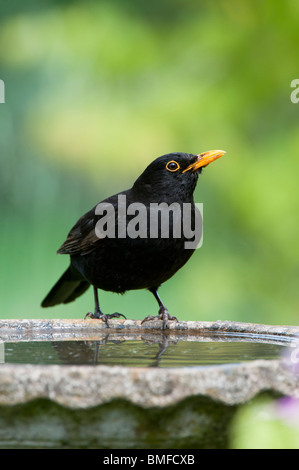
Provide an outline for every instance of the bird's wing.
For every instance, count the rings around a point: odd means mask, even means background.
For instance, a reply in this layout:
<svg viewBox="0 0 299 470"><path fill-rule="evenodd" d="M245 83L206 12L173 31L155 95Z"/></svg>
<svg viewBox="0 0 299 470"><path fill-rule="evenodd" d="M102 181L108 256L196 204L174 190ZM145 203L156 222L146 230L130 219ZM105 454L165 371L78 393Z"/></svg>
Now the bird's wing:
<svg viewBox="0 0 299 470"><path fill-rule="evenodd" d="M89 253L95 249L96 245L100 240L97 236L95 230L95 226L98 218L95 214L95 209L92 209L80 218L71 230L68 235L65 241L58 250L57 253L61 254L65 254L74 255L79 254L83 255Z"/></svg>
<svg viewBox="0 0 299 470"><path fill-rule="evenodd" d="M105 211L108 206L112 207L112 213L111 217L113 217L114 221L117 221L118 207L118 195L125 195L129 193L129 191L125 191L114 195L104 200L80 218L69 233L66 240L56 252L60 254L78 255L76 254L85 255L93 251L97 247L99 243L103 243L104 238L99 237L99 233L96 229L97 222L104 216ZM103 209L104 213L97 210L100 204ZM107 221L107 214L106 219Z"/></svg>

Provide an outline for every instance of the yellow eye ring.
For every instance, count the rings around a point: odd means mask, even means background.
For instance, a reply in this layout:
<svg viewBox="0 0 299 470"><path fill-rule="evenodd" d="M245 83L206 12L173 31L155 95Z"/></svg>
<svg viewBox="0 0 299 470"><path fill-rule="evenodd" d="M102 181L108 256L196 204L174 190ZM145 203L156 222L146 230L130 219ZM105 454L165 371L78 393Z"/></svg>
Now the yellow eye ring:
<svg viewBox="0 0 299 470"><path fill-rule="evenodd" d="M180 168L180 166L176 161L172 160L170 161L166 164L166 169L171 172L175 172L179 170Z"/></svg>

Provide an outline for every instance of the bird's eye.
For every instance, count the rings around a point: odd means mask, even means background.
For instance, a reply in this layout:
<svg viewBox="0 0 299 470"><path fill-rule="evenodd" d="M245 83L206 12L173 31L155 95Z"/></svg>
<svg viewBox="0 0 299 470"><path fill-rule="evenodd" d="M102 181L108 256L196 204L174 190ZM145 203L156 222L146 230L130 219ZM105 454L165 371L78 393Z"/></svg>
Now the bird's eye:
<svg viewBox="0 0 299 470"><path fill-rule="evenodd" d="M177 172L175 171L179 170L180 166L176 161L172 160L173 161L169 161L166 165L166 169L171 172Z"/></svg>

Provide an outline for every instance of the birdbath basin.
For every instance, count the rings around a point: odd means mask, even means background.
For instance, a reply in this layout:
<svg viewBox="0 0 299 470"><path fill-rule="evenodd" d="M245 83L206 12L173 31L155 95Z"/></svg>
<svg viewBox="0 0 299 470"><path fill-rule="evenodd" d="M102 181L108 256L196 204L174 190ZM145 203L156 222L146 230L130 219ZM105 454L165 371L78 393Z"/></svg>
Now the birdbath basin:
<svg viewBox="0 0 299 470"><path fill-rule="evenodd" d="M153 321L141 325L140 321L126 320L111 320L109 329L99 320L0 320L0 448L140 448L147 449L170 448L225 448L229 446L229 426L238 407L252 398L262 393L299 396L299 378L287 360L299 346L297 338L299 327L262 325L230 322L171 322L167 331L161 330L161 322Z"/></svg>

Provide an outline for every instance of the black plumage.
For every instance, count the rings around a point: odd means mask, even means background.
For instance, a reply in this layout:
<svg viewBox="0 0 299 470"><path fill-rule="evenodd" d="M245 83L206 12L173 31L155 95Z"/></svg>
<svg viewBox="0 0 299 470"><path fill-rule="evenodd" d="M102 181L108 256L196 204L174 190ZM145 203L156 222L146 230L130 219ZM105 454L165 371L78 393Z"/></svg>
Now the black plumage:
<svg viewBox="0 0 299 470"><path fill-rule="evenodd" d="M196 214L193 193L202 168L223 155L224 151L217 150L196 155L181 153L171 153L158 158L150 164L135 182L131 189L121 192L106 199L82 216L70 231L66 240L59 249L57 253L70 255L70 265L43 301L41 306L46 307L72 302L81 295L92 285L94 289L95 303L95 311L86 315L108 322L109 318L124 316L118 313L104 315L100 308L97 289L121 293L128 290L147 289L153 293L159 305L159 317L163 322L163 329L169 320L176 320L176 317L172 317L158 295L158 287L175 274L189 259L195 248L187 250L185 244L188 239L184 234L182 214L185 207L189 207L191 217L190 224L194 227ZM169 208L172 204L177 211L166 211L164 215L169 215L169 232L164 234L162 222L163 210L157 218L152 219L152 209L162 205ZM146 321L156 317L148 316L142 321ZM175 223L179 233L173 233ZM155 220L157 226L153 227L151 220ZM108 234L108 227L112 229Z"/></svg>

